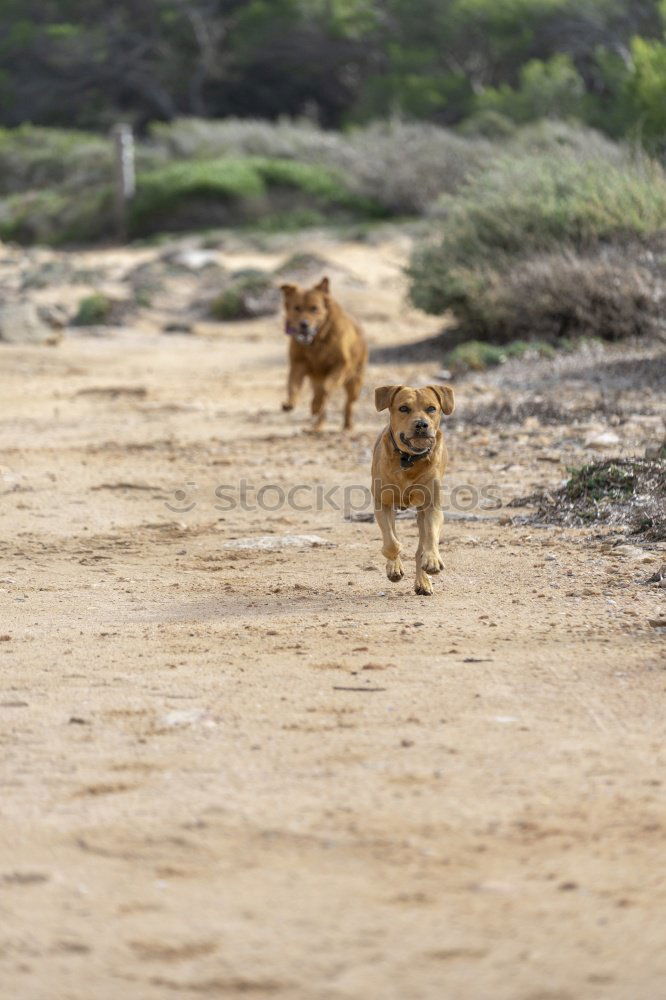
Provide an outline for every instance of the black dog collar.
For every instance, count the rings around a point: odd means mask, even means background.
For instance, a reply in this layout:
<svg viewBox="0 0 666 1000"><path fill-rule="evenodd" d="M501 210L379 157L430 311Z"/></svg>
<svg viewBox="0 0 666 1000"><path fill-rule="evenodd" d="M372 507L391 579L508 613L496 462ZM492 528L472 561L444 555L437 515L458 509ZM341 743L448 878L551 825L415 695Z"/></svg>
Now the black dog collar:
<svg viewBox="0 0 666 1000"><path fill-rule="evenodd" d="M430 454L431 448L421 453L414 453L406 452L399 448L396 442L391 429L389 428L390 438L395 450L400 456L400 465L402 469L408 468L420 460L426 457Z"/></svg>

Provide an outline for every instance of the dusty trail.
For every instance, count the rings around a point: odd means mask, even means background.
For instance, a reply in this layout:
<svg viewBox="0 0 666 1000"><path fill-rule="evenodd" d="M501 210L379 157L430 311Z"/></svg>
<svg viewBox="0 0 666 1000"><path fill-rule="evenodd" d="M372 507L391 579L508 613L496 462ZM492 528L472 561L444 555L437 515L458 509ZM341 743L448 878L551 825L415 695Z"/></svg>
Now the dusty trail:
<svg viewBox="0 0 666 1000"><path fill-rule="evenodd" d="M482 520L447 520L442 549L446 567L430 600L385 580L375 524L344 521L340 510L216 510L218 486L366 484L371 443L381 423L371 406L372 385L431 375L434 366L395 363L372 366L353 434L339 435L339 401L321 438L302 434L305 409L283 415L284 346L273 319L167 338L146 328L105 338L68 338L54 350L9 347L2 350L0 444L4 488L0 503L1 853L0 979L4 995L29 1000L104 1000L249 996L305 1000L443 1000L654 1000L664 994L664 638L647 624L663 606L659 591L641 584L664 555L588 541L588 532L503 525L485 511ZM558 478L584 434L528 422L516 429L454 424L449 436L453 481L496 485L504 499ZM351 272L342 294L365 321L374 343L415 338L428 327L400 307L399 248L328 248ZM479 377L459 384L459 400L495 398L501 390ZM224 546L255 536L274 536L278 547L257 550ZM628 422L624 447L642 446L646 423ZM285 534L322 538L316 547L279 547ZM400 521L411 573L416 524Z"/></svg>

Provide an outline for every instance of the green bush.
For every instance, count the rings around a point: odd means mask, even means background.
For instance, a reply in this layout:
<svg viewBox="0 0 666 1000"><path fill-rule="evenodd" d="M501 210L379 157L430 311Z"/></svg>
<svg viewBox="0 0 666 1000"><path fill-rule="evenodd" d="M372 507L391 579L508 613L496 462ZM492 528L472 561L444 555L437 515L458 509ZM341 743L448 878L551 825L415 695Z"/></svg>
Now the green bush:
<svg viewBox="0 0 666 1000"><path fill-rule="evenodd" d="M87 243L109 235L113 229L113 197L111 187L100 186L69 193L61 188L25 191L0 200L0 239L25 244L38 243L56 245L70 243Z"/></svg>
<svg viewBox="0 0 666 1000"><path fill-rule="evenodd" d="M547 117L564 119L584 116L586 93L584 80L578 72L570 55L561 53L546 61L533 59L521 67L519 87L515 89L506 84L496 89L487 87L476 99L476 112L497 112L520 124Z"/></svg>
<svg viewBox="0 0 666 1000"><path fill-rule="evenodd" d="M244 319L273 314L278 310L280 303L280 293L269 275L263 272L250 269L232 275L232 282L211 302L210 315L217 320L231 320Z"/></svg>
<svg viewBox="0 0 666 1000"><path fill-rule="evenodd" d="M77 312L72 322L75 326L88 326L102 324L106 323L110 320L113 308L113 303L107 296L101 293L95 292L90 295L85 297L80 301Z"/></svg>
<svg viewBox="0 0 666 1000"><path fill-rule="evenodd" d="M376 203L351 192L333 172L319 166L285 160L248 157L242 159L225 158L203 161L180 161L139 175L136 195L131 207L131 232L135 235L146 234L161 229L195 228L197 222L222 220L234 224L263 220L279 211L286 215L303 209L345 211L362 215L381 215L381 210ZM216 207L222 207L223 214L216 214Z"/></svg>
<svg viewBox="0 0 666 1000"><path fill-rule="evenodd" d="M589 296L580 310L610 327L618 312L623 336L638 305L646 318L653 312L650 301L655 282L625 266L599 261L590 269L589 261L603 246L633 244L638 246L666 227L666 180L662 169L648 160L617 166L595 158L586 162L566 151L558 156L522 156L504 159L470 183L457 201L447 200L444 235L437 243L416 248L409 267L411 301L429 313L452 311L472 336L504 340L526 335L558 336L578 333L576 320L540 329L533 305L541 293L556 311L560 280L565 290L563 311L576 315L576 301ZM581 258L568 266L565 261L540 263L529 273L525 266L530 259L569 252ZM521 298L530 324L536 323L536 331L515 318ZM614 284L621 277L620 287L628 294L629 318ZM597 331L598 335L609 336L608 328Z"/></svg>
<svg viewBox="0 0 666 1000"><path fill-rule="evenodd" d="M515 122L500 111L489 108L477 111L464 120L457 130L459 134L469 138L479 137L491 140L501 140L511 138L515 136L517 129Z"/></svg>

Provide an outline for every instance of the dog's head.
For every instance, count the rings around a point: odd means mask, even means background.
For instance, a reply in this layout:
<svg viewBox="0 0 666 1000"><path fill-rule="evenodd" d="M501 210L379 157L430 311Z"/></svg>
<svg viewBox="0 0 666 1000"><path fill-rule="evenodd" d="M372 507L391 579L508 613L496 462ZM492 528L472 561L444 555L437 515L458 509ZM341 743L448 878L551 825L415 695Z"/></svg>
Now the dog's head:
<svg viewBox="0 0 666 1000"><path fill-rule="evenodd" d="M453 389L449 386L429 386L422 388L413 388L405 386L383 386L375 390L375 404L378 411L389 408L390 426L396 444L413 454L426 454L433 446L442 416L452 414L455 405Z"/></svg>
<svg viewBox="0 0 666 1000"><path fill-rule="evenodd" d="M298 286L290 284L282 284L281 289L283 294L285 310L285 332L301 344L308 346L312 343L327 317L330 303L328 278L324 277L317 285L308 290L302 290Z"/></svg>

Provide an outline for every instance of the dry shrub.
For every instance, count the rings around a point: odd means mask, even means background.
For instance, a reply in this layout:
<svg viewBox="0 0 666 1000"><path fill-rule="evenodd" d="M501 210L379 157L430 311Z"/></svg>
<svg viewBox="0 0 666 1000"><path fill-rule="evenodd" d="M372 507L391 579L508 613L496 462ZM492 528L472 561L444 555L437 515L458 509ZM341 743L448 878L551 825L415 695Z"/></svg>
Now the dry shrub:
<svg viewBox="0 0 666 1000"><path fill-rule="evenodd" d="M643 248L627 248L622 254L609 252L595 256L579 256L573 253L543 255L523 262L504 274L493 273L483 288L479 289L472 310L471 324L477 336L481 335L495 342L504 343L515 338L535 338L553 343L561 339L584 336L613 341L628 337L649 334L657 329L664 296L665 267L655 268L649 252Z"/></svg>
<svg viewBox="0 0 666 1000"><path fill-rule="evenodd" d="M568 481L561 487L551 493L539 493L513 500L508 506L536 506L538 511L528 519L537 523L563 524L569 526L587 526L600 523L617 528L643 541L658 542L666 539L666 460L660 457L655 460L627 458L606 460L592 463L572 472Z"/></svg>

